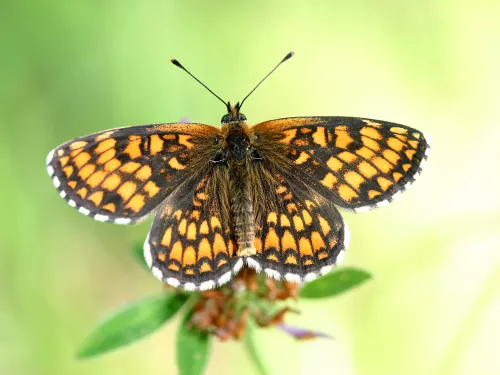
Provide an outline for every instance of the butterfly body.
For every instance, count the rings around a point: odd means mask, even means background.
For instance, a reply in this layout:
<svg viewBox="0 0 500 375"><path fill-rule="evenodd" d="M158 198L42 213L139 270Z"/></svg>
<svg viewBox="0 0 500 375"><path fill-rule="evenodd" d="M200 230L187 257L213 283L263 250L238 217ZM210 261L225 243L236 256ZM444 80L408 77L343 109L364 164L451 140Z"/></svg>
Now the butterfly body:
<svg viewBox="0 0 500 375"><path fill-rule="evenodd" d="M226 157L213 167L216 168L226 168L228 179L227 185L229 190L230 208L231 227L238 245L237 255L242 256L255 254L254 239L254 225L252 195L252 188L249 178L248 168L252 162L253 164L250 137L246 120L241 120L231 120L227 123L223 124L221 131L223 135L223 153Z"/></svg>

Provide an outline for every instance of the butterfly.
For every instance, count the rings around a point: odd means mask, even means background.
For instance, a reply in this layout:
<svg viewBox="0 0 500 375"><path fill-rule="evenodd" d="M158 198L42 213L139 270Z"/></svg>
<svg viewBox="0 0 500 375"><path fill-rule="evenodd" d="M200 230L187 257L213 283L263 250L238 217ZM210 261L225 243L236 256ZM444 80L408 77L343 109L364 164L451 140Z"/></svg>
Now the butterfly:
<svg viewBox="0 0 500 375"><path fill-rule="evenodd" d="M99 221L120 224L135 224L154 214L154 219L144 246L144 256L155 277L172 286L192 291L210 289L224 285L246 265L273 278L299 283L310 281L328 272L341 261L349 242L349 230L338 209L362 212L386 205L398 197L420 174L429 152L429 143L420 131L400 124L364 118L314 116L276 119L249 126L246 117L240 110L247 97L282 63L294 55L290 52L241 102L234 105L225 102L175 60L174 64L188 73L226 105L227 113L222 118L220 128L197 123L169 123L118 128L75 139L56 148L47 156L47 170L61 197L81 213Z"/></svg>

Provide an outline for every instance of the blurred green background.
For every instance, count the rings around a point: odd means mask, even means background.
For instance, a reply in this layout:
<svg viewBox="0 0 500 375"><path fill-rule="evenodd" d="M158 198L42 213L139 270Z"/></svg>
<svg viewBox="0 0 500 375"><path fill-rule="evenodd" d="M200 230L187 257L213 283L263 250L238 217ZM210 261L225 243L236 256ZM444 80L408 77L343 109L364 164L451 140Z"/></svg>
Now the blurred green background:
<svg viewBox="0 0 500 375"><path fill-rule="evenodd" d="M251 124L274 118L304 115L341 115L369 117L407 124L427 133L433 148L425 172L402 198L388 207L364 214L345 214L353 239L345 262L371 272L375 278L358 289L333 300L300 303L302 314L288 317L288 323L332 333L336 339L298 343L273 330L260 333L260 349L273 374L491 374L500 372L500 312L500 200L499 196L500 2L493 0L474 1L282 1L25 1L4 1L0 6L0 151L1 183L0 244L0 374L175 374L174 340L178 319L152 337L117 352L93 360L79 361L74 356L84 337L97 322L120 305L160 290L161 284L135 264L129 253L133 242L144 240L150 225L126 227L95 222L73 210L58 196L45 170L45 155L58 144L79 136L118 126L176 121L186 117L195 122L218 124L225 108L192 79L169 63L170 56L178 59L219 95L234 102L241 99L289 50L296 50L296 56L284 65L245 103L245 112ZM254 370L240 343L215 343L206 374L254 374Z"/></svg>

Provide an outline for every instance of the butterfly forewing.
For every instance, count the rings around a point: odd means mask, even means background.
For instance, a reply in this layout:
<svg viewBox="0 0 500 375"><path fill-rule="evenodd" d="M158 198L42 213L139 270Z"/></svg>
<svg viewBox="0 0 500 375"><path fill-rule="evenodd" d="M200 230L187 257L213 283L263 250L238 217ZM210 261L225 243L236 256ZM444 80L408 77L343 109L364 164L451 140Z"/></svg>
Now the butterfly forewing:
<svg viewBox="0 0 500 375"><path fill-rule="evenodd" d="M257 141L262 140L264 149L271 140L282 147L272 149L270 158L285 158L291 173L301 180L309 187L337 206L358 211L362 211L386 204L393 199L411 183L420 172L427 155L429 145L421 132L403 125L377 120L343 117L303 117L268 121L257 125L252 128Z"/></svg>
<svg viewBox="0 0 500 375"><path fill-rule="evenodd" d="M153 210L188 176L201 167L200 160L207 158L213 153L210 148L214 143L214 139L220 135L220 130L211 126L199 124L172 123L129 127L111 130L80 138L62 145L51 152L47 159L47 169L62 197L81 212L98 220L126 224L138 221L145 217Z"/></svg>

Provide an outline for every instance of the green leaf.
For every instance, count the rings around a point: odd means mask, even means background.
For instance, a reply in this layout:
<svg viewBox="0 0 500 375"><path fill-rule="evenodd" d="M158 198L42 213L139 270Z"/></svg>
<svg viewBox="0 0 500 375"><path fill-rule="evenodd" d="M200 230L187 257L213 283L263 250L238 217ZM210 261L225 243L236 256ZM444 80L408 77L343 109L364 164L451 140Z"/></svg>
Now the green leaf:
<svg viewBox="0 0 500 375"><path fill-rule="evenodd" d="M344 268L329 274L304 285L300 293L300 297L305 298L316 298L331 297L344 292L356 286L371 278L371 275L362 270L354 268Z"/></svg>
<svg viewBox="0 0 500 375"><path fill-rule="evenodd" d="M255 333L257 329L252 319L249 319L248 321L246 330L244 338L244 343L247 349L249 355L257 370L260 375L269 375L269 373L261 358L257 348L258 346L255 341Z"/></svg>
<svg viewBox="0 0 500 375"><path fill-rule="evenodd" d="M150 271L150 269L146 263L144 256L143 243L141 243L136 242L133 246L131 253L133 258L137 261L140 266L149 271Z"/></svg>
<svg viewBox="0 0 500 375"><path fill-rule="evenodd" d="M176 313L182 306L188 297L181 295L170 293L153 296L133 303L126 306L96 327L92 333L88 336L77 356L83 358L96 356L131 343L144 337L152 333L158 329Z"/></svg>
<svg viewBox="0 0 500 375"><path fill-rule="evenodd" d="M202 374L206 366L210 347L210 342L209 337L206 333L202 333L188 326L190 320L192 316L192 311L184 317L177 336L177 362L180 375L198 375Z"/></svg>

